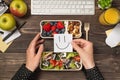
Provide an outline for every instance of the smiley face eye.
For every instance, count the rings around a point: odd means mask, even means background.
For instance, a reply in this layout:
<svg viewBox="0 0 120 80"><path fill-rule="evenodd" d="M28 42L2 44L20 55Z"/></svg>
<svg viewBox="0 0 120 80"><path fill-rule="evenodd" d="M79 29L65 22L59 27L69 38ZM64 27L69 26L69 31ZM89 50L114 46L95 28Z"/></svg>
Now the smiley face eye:
<svg viewBox="0 0 120 80"><path fill-rule="evenodd" d="M60 41L60 35L59 37L59 43Z"/></svg>
<svg viewBox="0 0 120 80"><path fill-rule="evenodd" d="M66 42L65 35L64 37L64 44ZM60 35L59 37L59 42L61 42Z"/></svg>
<svg viewBox="0 0 120 80"><path fill-rule="evenodd" d="M65 35L64 37L64 42L66 42Z"/></svg>

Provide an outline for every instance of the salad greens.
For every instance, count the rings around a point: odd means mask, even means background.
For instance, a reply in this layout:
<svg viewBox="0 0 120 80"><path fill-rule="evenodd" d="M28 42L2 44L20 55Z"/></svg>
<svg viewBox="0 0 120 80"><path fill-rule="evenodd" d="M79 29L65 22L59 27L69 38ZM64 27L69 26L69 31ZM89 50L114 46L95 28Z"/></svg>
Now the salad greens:
<svg viewBox="0 0 120 80"><path fill-rule="evenodd" d="M105 9L110 8L112 5L112 1L114 0L98 0L98 2L97 2L99 7L104 10Z"/></svg>

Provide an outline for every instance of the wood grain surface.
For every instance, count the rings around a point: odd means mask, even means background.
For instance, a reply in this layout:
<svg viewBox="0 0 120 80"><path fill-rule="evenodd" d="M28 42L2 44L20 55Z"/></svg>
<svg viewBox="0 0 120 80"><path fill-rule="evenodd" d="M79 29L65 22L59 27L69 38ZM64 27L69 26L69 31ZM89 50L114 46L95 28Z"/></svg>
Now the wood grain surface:
<svg viewBox="0 0 120 80"><path fill-rule="evenodd" d="M23 22L23 21L27 21L27 22L24 27L20 30L22 34L22 36L16 39L4 54L2 53L0 53L0 80L10 80L11 78L20 67L24 62L25 64L25 56L26 50L30 42L36 34L36 33L40 32L40 27L39 25L41 20L62 20L66 19L71 20L75 19L80 20L83 22L81 23L90 22L91 24L89 35L89 40L94 43L94 53L95 61L97 65L102 73L105 79L106 80L120 80L120 47L111 48L109 47L105 44L105 40L106 36L105 31L114 27L115 26L104 26L100 24L98 20L99 16L103 11L99 9L98 10L97 4L95 9L96 13L96 14L92 16L79 16L81 15L73 16L65 16L67 15L61 16L50 16L48 15L44 16L38 15L40 16L34 16L30 14L31 2L31 0L25 0L28 6L28 12L26 16L22 18L15 17L18 23L19 24ZM84 75L82 71L72 72L50 72L40 71L39 68L36 72L36 75L35 75L33 80L86 80ZM53 50L53 41L52 39L47 39L45 42L45 51L49 51ZM119 9L120 11L120 0L113 0L113 7L115 7ZM83 29L83 25L82 27L82 31L83 35L82 38L85 38L85 32ZM9 5L12 0L5 0L8 5ZM96 4L97 2L97 0L96 0ZM9 12L9 11L10 10L6 11Z"/></svg>

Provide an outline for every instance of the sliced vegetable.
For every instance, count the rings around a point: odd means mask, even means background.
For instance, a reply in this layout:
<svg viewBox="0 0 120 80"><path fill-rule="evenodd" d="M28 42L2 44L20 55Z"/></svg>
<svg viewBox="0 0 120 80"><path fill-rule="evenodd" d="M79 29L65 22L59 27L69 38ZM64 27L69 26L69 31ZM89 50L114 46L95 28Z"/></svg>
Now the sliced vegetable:
<svg viewBox="0 0 120 80"><path fill-rule="evenodd" d="M80 62L80 56L76 56L75 55L74 60Z"/></svg>
<svg viewBox="0 0 120 80"><path fill-rule="evenodd" d="M50 60L50 64L52 64L54 66L56 66L57 61L52 59Z"/></svg>

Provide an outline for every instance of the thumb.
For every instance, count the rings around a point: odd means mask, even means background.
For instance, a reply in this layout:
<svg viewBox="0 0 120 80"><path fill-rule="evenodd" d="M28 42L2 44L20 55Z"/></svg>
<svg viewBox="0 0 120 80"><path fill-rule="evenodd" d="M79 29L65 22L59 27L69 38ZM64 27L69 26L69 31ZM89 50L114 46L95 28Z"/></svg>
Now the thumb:
<svg viewBox="0 0 120 80"><path fill-rule="evenodd" d="M80 55L81 55L83 51L83 49L79 47L76 43L72 41L72 45L75 51L76 50L79 54Z"/></svg>

